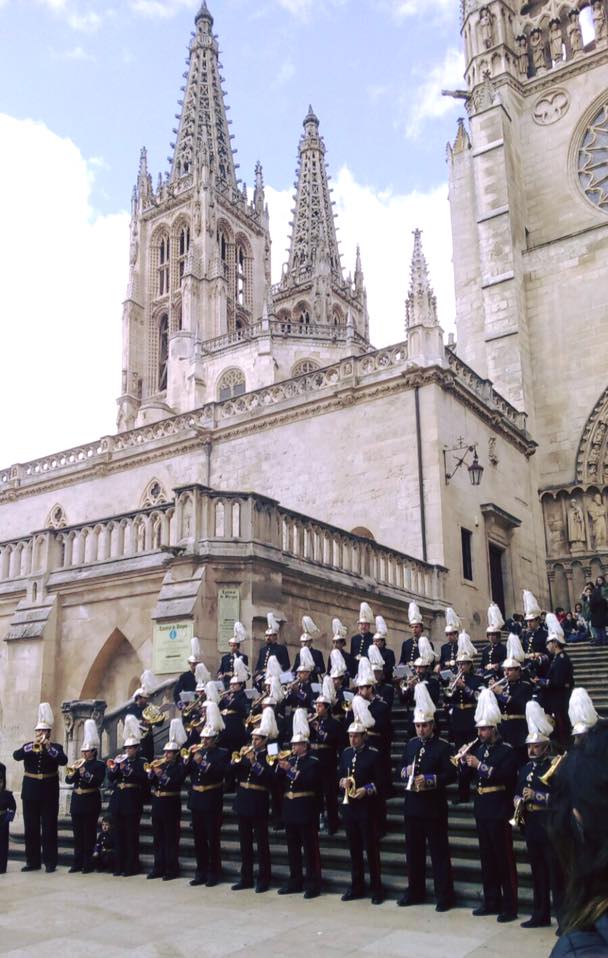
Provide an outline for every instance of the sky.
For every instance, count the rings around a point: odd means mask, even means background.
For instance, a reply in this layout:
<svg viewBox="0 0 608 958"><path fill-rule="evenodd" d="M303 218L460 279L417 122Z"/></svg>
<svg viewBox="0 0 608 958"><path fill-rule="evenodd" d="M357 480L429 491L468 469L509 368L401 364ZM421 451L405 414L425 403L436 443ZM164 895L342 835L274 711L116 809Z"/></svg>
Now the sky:
<svg viewBox="0 0 608 958"><path fill-rule="evenodd" d="M0 301L0 375L4 390L3 428L0 434L0 467L64 449L114 432L121 365L121 305L126 289L128 261L128 209L141 147L146 145L153 178L166 169L190 33L201 0L0 0L0 269L5 293ZM441 89L463 87L457 0L208 0L219 42L240 177L251 186L255 161L262 161L271 217L274 280L278 280L288 240L298 141L309 102L319 117L327 149L345 273L353 269L356 244L360 242L369 303L371 340L376 347L404 339L404 301L407 293L413 229L420 226L444 330L453 331L453 288L445 147L454 137L463 102L441 96Z"/></svg>

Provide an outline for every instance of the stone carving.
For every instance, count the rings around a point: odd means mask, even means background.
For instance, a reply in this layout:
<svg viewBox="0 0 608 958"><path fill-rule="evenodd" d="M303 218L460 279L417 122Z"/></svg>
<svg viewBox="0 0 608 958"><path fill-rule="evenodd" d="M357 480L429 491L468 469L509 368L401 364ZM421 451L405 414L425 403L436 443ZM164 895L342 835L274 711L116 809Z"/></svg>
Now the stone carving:
<svg viewBox="0 0 608 958"><path fill-rule="evenodd" d="M141 500L142 507L152 507L165 503L169 501L167 494L162 484L157 479L152 479L147 485Z"/></svg>
<svg viewBox="0 0 608 958"><path fill-rule="evenodd" d="M569 98L565 91L561 90L557 90L549 93L540 98L534 109L533 116L534 121L539 125L550 125L556 122L564 116L568 109L570 104Z"/></svg>
<svg viewBox="0 0 608 958"><path fill-rule="evenodd" d="M561 26L559 19L555 19L551 21L549 28L549 39L551 58L555 65L563 60L563 42Z"/></svg>
<svg viewBox="0 0 608 958"><path fill-rule="evenodd" d="M587 198L593 205L608 213L608 103L598 111L583 135L578 155L578 170L579 182Z"/></svg>
<svg viewBox="0 0 608 958"><path fill-rule="evenodd" d="M484 48L488 49L494 45L494 40L493 19L488 7L482 7L480 11L479 26L479 31L481 42Z"/></svg>
<svg viewBox="0 0 608 958"><path fill-rule="evenodd" d="M568 514L568 539L572 548L577 549L584 548L586 542L584 520L583 513L579 503L574 497L570 499Z"/></svg>
<svg viewBox="0 0 608 958"><path fill-rule="evenodd" d="M542 72L546 69L545 52L545 43L543 34L540 28L536 27L530 32L530 47L532 54L532 62L534 69L537 73Z"/></svg>
<svg viewBox="0 0 608 958"><path fill-rule="evenodd" d="M574 58L576 56L582 52L583 46L582 34L579 21L579 11L576 9L571 9L568 15L569 21L567 28L567 32L571 53Z"/></svg>
<svg viewBox="0 0 608 958"><path fill-rule="evenodd" d="M47 518L46 525L47 528L59 529L67 527L67 521L65 513L63 509L60 505L55 505L51 510Z"/></svg>
<svg viewBox="0 0 608 958"><path fill-rule="evenodd" d="M604 6L603 0L593 0L592 7L592 13L596 44L599 46L604 46L608 40L608 23Z"/></svg>
<svg viewBox="0 0 608 958"><path fill-rule="evenodd" d="M554 555L561 555L566 549L566 544L564 528L562 520L557 516L553 516L548 521L548 527L549 549L550 553Z"/></svg>
<svg viewBox="0 0 608 958"><path fill-rule="evenodd" d="M518 72L521 78L527 78L529 66L528 45L528 38L523 34L516 36L517 55L517 62Z"/></svg>
<svg viewBox="0 0 608 958"><path fill-rule="evenodd" d="M587 514L589 518L591 537L591 544L594 549L605 548L608 543L606 511L601 494L599 492L594 494L591 501L587 507Z"/></svg>
<svg viewBox="0 0 608 958"><path fill-rule="evenodd" d="M494 105L497 99L496 91L491 79L489 70L485 70L483 76L483 81L481 85L476 88L468 104L472 107L472 112L476 113L488 109Z"/></svg>

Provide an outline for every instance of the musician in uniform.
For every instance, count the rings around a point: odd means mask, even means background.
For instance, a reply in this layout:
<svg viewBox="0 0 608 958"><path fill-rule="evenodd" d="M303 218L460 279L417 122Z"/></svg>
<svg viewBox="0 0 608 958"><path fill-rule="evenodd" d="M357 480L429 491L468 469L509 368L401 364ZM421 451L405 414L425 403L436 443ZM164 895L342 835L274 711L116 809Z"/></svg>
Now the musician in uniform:
<svg viewBox="0 0 608 958"><path fill-rule="evenodd" d="M381 878L378 821L378 797L382 787L382 773L378 751L367 744L365 726L354 721L348 728L350 745L343 752L340 759L338 775L339 787L344 798L340 807L351 858L351 885L342 896L342 902L365 898L364 849L366 854L371 888L372 904L381 904L385 898Z"/></svg>
<svg viewBox="0 0 608 958"><path fill-rule="evenodd" d="M382 788L379 798L380 830L381 838L386 832L386 801L392 791L392 774L391 751L392 734L391 713L390 709L386 702L376 694L375 689L376 681L368 658L361 658L359 665L359 671L355 682L357 689L357 697L368 703L370 715L374 718L374 726L367 729L367 742L378 750L383 776ZM360 720L353 710L352 715L352 721ZM372 645L367 653L372 655L376 651ZM351 713L348 713L347 720L351 720Z"/></svg>
<svg viewBox="0 0 608 958"><path fill-rule="evenodd" d="M399 664L410 665L420 656L418 642L423 633L423 621L421 612L416 602L411 601L408 607L408 620L412 634L412 636L402 642Z"/></svg>
<svg viewBox="0 0 608 958"><path fill-rule="evenodd" d="M392 682L393 674L396 662L393 650L387 647L387 642L388 628L383 617L379 615L375 619L376 626L376 630L373 637L372 644L380 654L384 668L384 676L388 682Z"/></svg>
<svg viewBox="0 0 608 958"><path fill-rule="evenodd" d="M232 756L230 773L236 782L235 812L237 816L241 857L241 876L239 881L230 887L235 891L253 887L254 866L253 849L254 836L257 847L258 869L255 891L261 894L269 889L271 877L271 866L268 829L270 805L269 800L275 778L272 766L269 762L266 745L269 738L276 738L278 733L272 709L265 709L259 726L252 732L250 749Z"/></svg>
<svg viewBox="0 0 608 958"><path fill-rule="evenodd" d="M375 681L374 693L375 697L383 701L389 707L389 713L393 705L395 694L395 688L393 684L389 684L385 679L385 666L381 656L380 650L374 642L368 651Z"/></svg>
<svg viewBox="0 0 608 958"><path fill-rule="evenodd" d="M359 620L358 622L359 632L352 636L350 642L350 652L354 659L358 662L361 657L366 655L369 647L372 641L372 633L371 626L374 621L373 613L370 607L366 602L361 602L360 607Z"/></svg>
<svg viewBox="0 0 608 958"><path fill-rule="evenodd" d="M201 732L201 744L191 747L189 756L185 761L186 772L190 779L188 806L191 813L196 861L195 877L189 882L190 886L206 885L211 888L219 883L222 869L220 837L223 814L224 783L229 770L230 754L226 749L218 747L218 734L221 729L215 722L213 714Z"/></svg>
<svg viewBox="0 0 608 958"><path fill-rule="evenodd" d="M415 690L414 723L417 735L406 744L402 759L401 778L406 784L404 808L406 852L408 875L408 888L398 901L400 907L422 903L426 897L426 849L428 844L431 859L437 911L444 912L452 908L454 901L454 890L448 838L448 810L446 788L456 777L456 770L451 760L452 750L450 744L436 734L435 717L436 708L424 684L419 684Z"/></svg>
<svg viewBox="0 0 608 958"><path fill-rule="evenodd" d="M265 644L260 650L255 668L254 679L254 684L259 691L262 691L262 684L269 658L273 655L277 658L284 672L289 671L290 664L288 651L284 645L279 644L278 640L280 624L272 612L267 613L268 626L265 632Z"/></svg>
<svg viewBox="0 0 608 958"><path fill-rule="evenodd" d="M69 873L79 872L90 873L94 871L93 857L95 846L98 817L101 809L101 797L100 790L105 778L106 769L105 764L98 759L99 735L95 721L87 718L84 724L84 738L81 750L82 758L75 766L66 768L65 783L73 786L70 804L70 810L74 839L74 857Z"/></svg>
<svg viewBox="0 0 608 958"><path fill-rule="evenodd" d="M497 915L497 922L504 923L517 919L517 878L510 821L513 807L513 797L518 765L517 756L511 746L503 742L497 730L501 715L495 695L485 687L480 693L475 716L478 740L466 753L459 756L465 775L470 778L475 788L474 810L481 862L483 891L483 903L473 911L473 915Z"/></svg>
<svg viewBox="0 0 608 958"><path fill-rule="evenodd" d="M344 663L344 670L350 678L354 678L357 672L357 659L349 652L345 650L346 643L345 639L347 631L346 626L343 626L339 618L334 618L332 621L332 650L328 664L328 672L336 667L337 657L333 653L339 653L341 659L340 666Z"/></svg>
<svg viewBox="0 0 608 958"><path fill-rule="evenodd" d="M133 702L129 705L127 714L133 715L138 719L140 727L140 742L139 744L141 757L148 762L152 761L154 757L154 747L153 726L144 719L144 712L149 704L149 689L145 678L148 673L144 672L141 678L141 685L134 693L133 698Z"/></svg>
<svg viewBox="0 0 608 958"><path fill-rule="evenodd" d="M225 726L220 734L219 745L227 750L229 754L240 749L247 741L246 723L250 710L250 703L245 691L245 686L247 675L244 662L238 658L235 662L236 671L230 680L228 692L223 694L219 703L222 718Z"/></svg>
<svg viewBox="0 0 608 958"><path fill-rule="evenodd" d="M292 709L299 708L304 708L309 712L312 710L314 695L311 684L311 665L304 662L298 666L296 679L287 690L284 701L285 706Z"/></svg>
<svg viewBox="0 0 608 958"><path fill-rule="evenodd" d="M550 778L560 759L551 759L549 752L550 736L553 729L553 724L537 701L530 701L525 708L528 731L527 742L529 761L520 767L515 794L515 818L523 829L532 873L533 891L533 910L530 918L520 924L524 928L548 927L551 923L551 892L553 892L553 905L558 916L561 902L561 882L558 878L558 871L547 829L551 800L551 789ZM547 775L547 782L542 780Z"/></svg>
<svg viewBox="0 0 608 958"><path fill-rule="evenodd" d="M140 738L141 732L138 720L134 715L126 714L124 725L124 752L114 760L107 761L109 780L113 788L109 806L111 816L115 842L114 876L122 876L127 877L138 874L140 870L139 853L140 824L144 800L147 795L148 781L143 759L140 754Z"/></svg>
<svg viewBox="0 0 608 958"><path fill-rule="evenodd" d="M491 603L488 609L488 624L486 632L489 643L482 651L480 668L485 680L494 679L501 677L501 664L507 656L506 646L501 641L501 631L504 624L504 620L501 611L495 603Z"/></svg>
<svg viewBox="0 0 608 958"><path fill-rule="evenodd" d="M165 881L173 880L179 876L179 851L181 804L181 788L186 776L186 769L180 757L180 750L186 740L186 735L181 719L177 718L171 721L169 740L163 748L163 757L152 763L148 771L148 776L151 782L151 812L154 860L152 870L147 874L147 879L161 878Z"/></svg>
<svg viewBox="0 0 608 958"><path fill-rule="evenodd" d="M181 705L181 692L195 692L197 681L195 675L196 666L201 660L201 655L200 640L195 635L191 640L191 655L187 658L188 669L180 675L173 689L173 698L176 705Z"/></svg>
<svg viewBox="0 0 608 958"><path fill-rule="evenodd" d="M475 712L478 694L483 685L483 679L473 672L473 659L476 651L466 631L459 634L456 664L458 671L456 677L444 690L444 697L446 705L451 738L457 752L476 737ZM468 802L470 797L470 780L468 776L461 774L461 766L458 765L458 791L453 803Z"/></svg>
<svg viewBox="0 0 608 958"><path fill-rule="evenodd" d="M289 868L289 879L277 890L280 895L292 894L304 891L304 898L309 899L318 897L321 889L321 865L318 828L318 811L321 786L321 770L319 762L310 750L309 742L310 732L305 710L297 709L294 715L293 732L291 740L292 755L280 758L275 765L276 774L283 792L282 811L286 834Z"/></svg>
<svg viewBox="0 0 608 958"><path fill-rule="evenodd" d="M547 628L541 621L541 609L534 595L525 589L523 595L526 627L521 636L521 640L525 653L528 671L531 676L546 677L549 667L550 657L547 652L546 642L548 633Z"/></svg>
<svg viewBox="0 0 608 958"><path fill-rule="evenodd" d="M57 843L57 832L59 793L58 768L68 763L61 745L50 740L53 723L53 714L49 703L40 703L34 740L27 743L13 753L14 761L24 761L24 775L21 792L24 822L26 863L22 871L40 870L42 845L42 861L48 874L56 870L58 854Z"/></svg>
<svg viewBox="0 0 608 958"><path fill-rule="evenodd" d="M339 827L336 775L338 755L344 744L344 724L331 716L331 698L322 693L315 699L315 716L310 722L310 743L312 754L318 759L320 772L321 808L325 808L325 826L328 834L332 835L336 833ZM326 676L324 688L327 682Z"/></svg>
<svg viewBox="0 0 608 958"><path fill-rule="evenodd" d="M572 691L569 701L568 710L569 721L572 729L572 738L574 747L583 743L584 738L591 729L597 725L599 717L589 693L583 688L579 686Z"/></svg>
<svg viewBox="0 0 608 958"><path fill-rule="evenodd" d="M233 635L229 640L229 652L224 654L221 659L218 671L218 679L222 680L226 689L229 687L230 678L235 674L235 663L237 659L241 659L246 667L248 664L248 656L241 651L242 642L247 640L247 631L241 622L235 622Z"/></svg>
<svg viewBox="0 0 608 958"><path fill-rule="evenodd" d="M454 669L458 652L458 640L460 625L460 621L453 608L446 608L445 643L441 646L438 670Z"/></svg>
<svg viewBox="0 0 608 958"><path fill-rule="evenodd" d="M415 688L418 683L423 683L427 686L430 696L436 707L439 707L441 695L441 688L439 680L432 672L432 659L422 655L412 663L416 674L402 683L398 687L399 700L408 708L408 737L416 733L413 724L413 711L415 702L414 693ZM429 641L422 635L420 641L424 650L424 643Z"/></svg>
<svg viewBox="0 0 608 958"><path fill-rule="evenodd" d="M549 630L547 641L547 649L551 657L549 670L545 678L541 677L534 680L536 685L541 688L541 703L546 712L554 717L555 725L555 735L559 746L563 749L567 748L570 732L570 726L568 714L568 706L571 693L574 686L574 676L572 663L564 649L566 642L563 631L556 617L551 613L547 613L547 622Z"/></svg>
<svg viewBox="0 0 608 958"><path fill-rule="evenodd" d="M320 650L312 647L313 637L319 634L319 630L310 616L304 616L302 619L302 625L303 631L300 637L301 650L296 656L293 668L297 673L298 668L302 661L303 651L306 647L312 659L311 682L321 682L326 670L323 656ZM308 656L305 656L308 665L309 663Z"/></svg>
<svg viewBox="0 0 608 958"><path fill-rule="evenodd" d="M490 683L489 687L494 693L501 709L502 716L500 731L503 741L511 745L516 752L520 764L526 761L527 756L526 745L527 725L525 717L526 705L534 695L534 686L522 678L521 658L514 657L520 652L523 658L523 651L517 636L511 635L507 643L508 655L502 664L504 676L500 683Z"/></svg>

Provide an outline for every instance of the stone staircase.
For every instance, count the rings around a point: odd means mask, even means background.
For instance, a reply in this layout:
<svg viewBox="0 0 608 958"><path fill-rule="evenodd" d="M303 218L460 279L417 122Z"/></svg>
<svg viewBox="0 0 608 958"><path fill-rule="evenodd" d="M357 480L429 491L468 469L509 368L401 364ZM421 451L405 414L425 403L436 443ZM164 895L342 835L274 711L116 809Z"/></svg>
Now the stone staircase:
<svg viewBox="0 0 608 958"><path fill-rule="evenodd" d="M473 906L480 901L481 876L471 803L449 807L450 844L458 904ZM395 776L395 796L388 801L388 832L381 842L381 857L384 883L389 897L395 897L403 891L406 879L402 810L404 785ZM568 653L574 662L576 681L588 689L600 713L608 717L608 648L593 649L588 642L568 647ZM334 836L321 835L321 853L325 886L328 891L336 892L344 889L349 880L349 858L343 830ZM227 794L225 800L225 812L222 836L224 876L227 881L237 877L240 866L240 855L236 819L232 810L233 794ZM523 838L516 832L514 840L522 915L528 911L532 899L531 876ZM185 796L182 803L182 833L180 847L180 860L184 878L192 878L195 868L193 842ZM274 880L278 882L287 876L287 856L283 830L271 828L271 848ZM394 735L392 754L395 773L399 765L406 736L405 711L397 706L393 712ZM59 823L59 864L68 865L71 859L72 835L69 816L61 816ZM141 837L142 863L146 870L152 863L152 838L149 806L145 806L142 822ZM11 838L10 856L16 859L24 859L23 836L16 829ZM429 891L432 895L432 871L427 862L427 879ZM167 733L160 730L157 754ZM453 786L449 790L451 799L456 792Z"/></svg>

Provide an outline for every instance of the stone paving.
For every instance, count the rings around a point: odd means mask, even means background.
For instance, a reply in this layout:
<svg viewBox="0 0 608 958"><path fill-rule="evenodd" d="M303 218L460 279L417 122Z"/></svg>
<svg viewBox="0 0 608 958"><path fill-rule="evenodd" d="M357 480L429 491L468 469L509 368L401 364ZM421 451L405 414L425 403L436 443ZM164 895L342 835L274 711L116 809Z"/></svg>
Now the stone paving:
<svg viewBox="0 0 608 958"><path fill-rule="evenodd" d="M516 954L518 958L546 958L555 942L554 929L522 930L517 923L499 927L494 918L473 918L469 910L459 908L439 916L430 905L399 909L394 900L375 907L368 901L343 903L332 893L307 902L301 896L277 897L276 889L259 896L251 891L231 892L228 883L212 889L188 887L186 880L147 882L143 876L117 880L107 875L71 875L62 867L53 876L41 872L21 874L21 862L10 861L8 874L0 876L0 955L15 958L119 958L175 958L199 956L305 956L324 953L330 958L341 955L392 958L494 958Z"/></svg>

